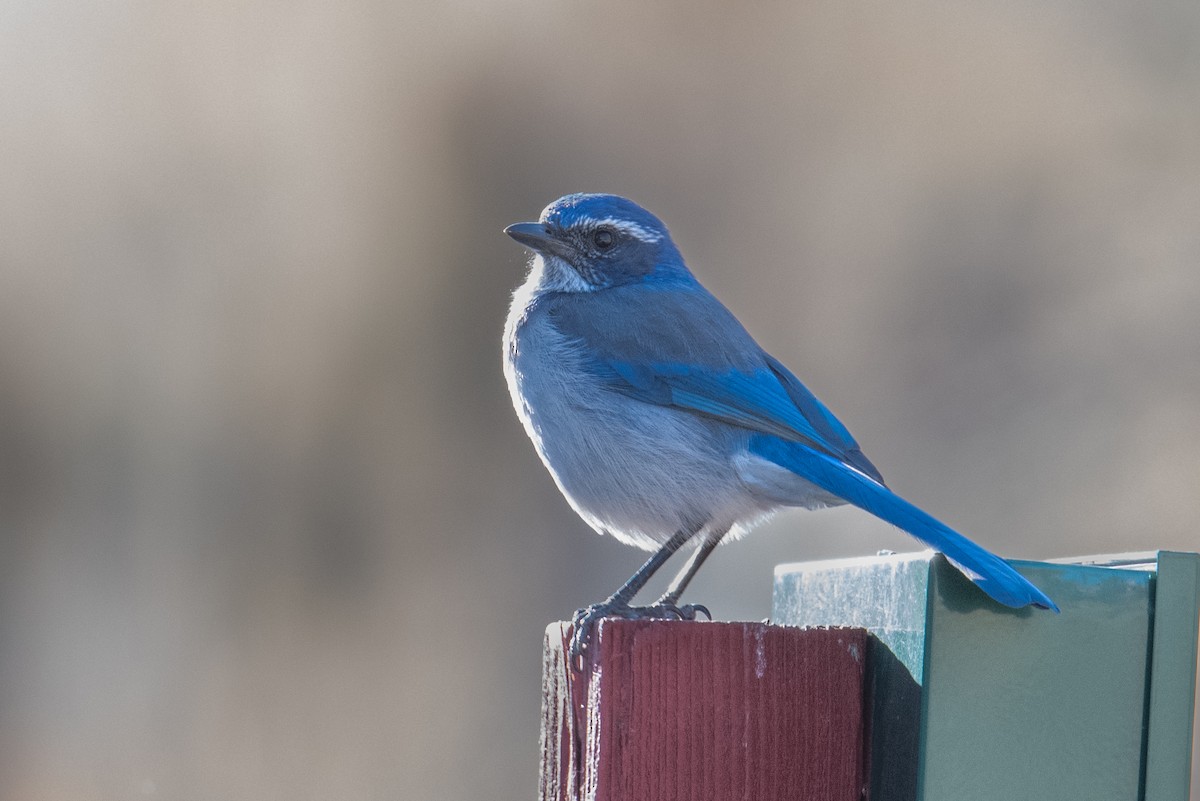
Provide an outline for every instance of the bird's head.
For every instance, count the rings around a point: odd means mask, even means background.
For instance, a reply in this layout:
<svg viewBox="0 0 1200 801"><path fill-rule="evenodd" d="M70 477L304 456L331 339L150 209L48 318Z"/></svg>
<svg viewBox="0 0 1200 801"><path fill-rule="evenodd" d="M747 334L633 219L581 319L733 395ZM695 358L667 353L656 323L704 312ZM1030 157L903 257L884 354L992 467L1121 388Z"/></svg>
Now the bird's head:
<svg viewBox="0 0 1200 801"><path fill-rule="evenodd" d="M538 222L517 223L507 227L504 232L540 257L541 280L544 289L583 292L639 281L651 275L687 273L665 226L655 216L626 198L605 194L573 194L562 197L545 208Z"/></svg>

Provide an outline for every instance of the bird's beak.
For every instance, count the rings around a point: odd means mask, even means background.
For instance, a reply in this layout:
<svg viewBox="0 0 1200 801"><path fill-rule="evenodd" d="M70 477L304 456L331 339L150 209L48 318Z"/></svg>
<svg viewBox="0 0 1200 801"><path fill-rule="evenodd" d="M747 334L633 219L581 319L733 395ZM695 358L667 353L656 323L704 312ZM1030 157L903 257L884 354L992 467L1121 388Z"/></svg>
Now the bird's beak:
<svg viewBox="0 0 1200 801"><path fill-rule="evenodd" d="M537 222L524 222L510 225L504 229L504 232L516 241L526 247L537 252L547 252L551 250L555 241L544 224Z"/></svg>

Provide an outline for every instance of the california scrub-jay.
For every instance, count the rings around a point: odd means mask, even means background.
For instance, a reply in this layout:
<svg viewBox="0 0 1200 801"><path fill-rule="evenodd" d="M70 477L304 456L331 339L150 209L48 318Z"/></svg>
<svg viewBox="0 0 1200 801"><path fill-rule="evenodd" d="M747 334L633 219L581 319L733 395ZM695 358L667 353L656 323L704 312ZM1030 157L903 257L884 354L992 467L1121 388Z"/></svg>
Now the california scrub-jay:
<svg viewBox="0 0 1200 801"><path fill-rule="evenodd" d="M577 611L572 652L579 655L593 623L604 616L693 618L704 607L676 605L683 591L709 553L727 536L736 537L781 507L824 508L849 502L900 528L942 553L991 597L1007 607L1058 607L1008 564L891 492L844 425L781 363L764 351L729 311L692 276L663 223L627 198L602 194L572 194L559 199L543 210L539 221L510 225L504 232L534 253L529 278L515 293L504 336L504 368L515 409L540 456L570 505L596 530L655 554L606 601ZM700 544L663 596L651 607L630 607L632 598L671 555L695 536Z"/></svg>

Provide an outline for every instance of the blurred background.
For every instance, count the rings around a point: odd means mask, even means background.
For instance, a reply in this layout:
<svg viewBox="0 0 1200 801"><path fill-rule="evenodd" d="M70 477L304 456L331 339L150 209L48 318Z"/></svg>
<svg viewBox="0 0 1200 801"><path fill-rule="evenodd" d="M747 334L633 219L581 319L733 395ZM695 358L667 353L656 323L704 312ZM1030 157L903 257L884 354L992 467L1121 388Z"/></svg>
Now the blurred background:
<svg viewBox="0 0 1200 801"><path fill-rule="evenodd" d="M589 531L559 496L514 417L501 373L500 336L511 290L524 278L526 254L499 232L569 191L629 194L665 219L697 275L849 425L894 488L998 552L1028 559L1200 545L1200 6L1192 0L741 4L289 2L45 2L0 7L0 798L13 799L531 799L536 790L542 628L612 591L645 556ZM862 512L783 514L748 540L717 552L689 594L728 619L766 617L774 563L915 548L912 541Z"/></svg>

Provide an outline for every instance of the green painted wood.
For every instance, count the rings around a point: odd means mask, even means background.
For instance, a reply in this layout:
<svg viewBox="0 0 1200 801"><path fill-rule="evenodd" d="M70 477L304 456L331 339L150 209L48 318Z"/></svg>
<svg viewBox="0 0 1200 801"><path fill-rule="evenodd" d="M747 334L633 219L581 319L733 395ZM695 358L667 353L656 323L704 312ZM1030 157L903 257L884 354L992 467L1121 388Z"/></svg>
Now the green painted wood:
<svg viewBox="0 0 1200 801"><path fill-rule="evenodd" d="M1144 800L1187 801L1190 791L1198 634L1200 623L1200 554L1182 552L1161 551L1075 558L1062 562L1148 571L1153 575L1154 601L1145 746Z"/></svg>
<svg viewBox="0 0 1200 801"><path fill-rule="evenodd" d="M1061 616L1035 609L1011 610L996 605L940 556L926 553L780 566L776 572L773 620L796 625L851 625L866 628L878 638L868 672L876 696L871 699L872 719L869 773L872 799L887 801L1032 798L1179 801L1186 800L1190 726L1196 640L1195 555L1156 556L1115 564L1014 563L1015 567L1050 595L1063 609Z"/></svg>
<svg viewBox="0 0 1200 801"><path fill-rule="evenodd" d="M935 561L922 715L922 759L918 796L927 800L1045 798L1049 788L1057 800L1138 799L1140 789L1147 656L1150 636L1150 576L1143 571L1061 565L1032 567L1018 564L1018 569L1059 604L1062 614L998 608L946 561Z"/></svg>
<svg viewBox="0 0 1200 801"><path fill-rule="evenodd" d="M1200 624L1200 555L1193 553L1159 552L1157 566L1150 690L1145 799L1187 799L1190 787L1198 628Z"/></svg>

